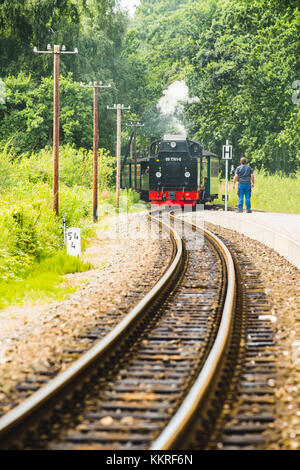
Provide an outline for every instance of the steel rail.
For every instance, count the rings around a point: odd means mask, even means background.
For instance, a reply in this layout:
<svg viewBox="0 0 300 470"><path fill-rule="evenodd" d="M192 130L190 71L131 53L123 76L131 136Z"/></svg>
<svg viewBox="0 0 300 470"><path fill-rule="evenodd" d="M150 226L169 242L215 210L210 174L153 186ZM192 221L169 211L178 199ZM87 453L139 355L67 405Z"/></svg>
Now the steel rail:
<svg viewBox="0 0 300 470"><path fill-rule="evenodd" d="M163 275L155 285L144 297L109 334L99 341L89 350L73 363L68 369L61 373L50 382L34 393L22 403L0 418L0 449L7 441L14 440L15 432L20 433L20 427L24 427L36 419L36 415L45 408L48 403L60 399L62 393L67 393L70 386L76 385L78 378L82 376L87 369L103 360L108 352L118 345L131 328L139 321L139 319L174 277L180 268L183 260L183 244L182 240L176 231L160 220L149 215L149 217L168 231L175 242L176 250L176 254L171 264Z"/></svg>
<svg viewBox="0 0 300 470"><path fill-rule="evenodd" d="M225 262L227 274L227 290L220 324L217 335L211 350L201 371L189 392L181 405L166 427L151 445L150 450L167 450L178 449L178 445L184 440L187 431L191 423L195 418L195 414L208 396L212 383L215 379L224 358L225 353L230 341L234 313L236 286L236 278L234 264L231 254L223 242L212 233L189 222L183 221L198 230L203 230L206 237L209 238L222 254ZM183 219L173 216L173 219L182 222Z"/></svg>

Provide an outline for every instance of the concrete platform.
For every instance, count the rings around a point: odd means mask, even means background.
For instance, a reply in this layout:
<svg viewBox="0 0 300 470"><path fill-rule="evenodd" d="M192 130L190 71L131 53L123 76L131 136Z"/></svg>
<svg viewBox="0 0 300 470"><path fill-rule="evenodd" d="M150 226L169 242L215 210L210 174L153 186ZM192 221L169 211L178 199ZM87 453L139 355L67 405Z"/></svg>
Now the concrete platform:
<svg viewBox="0 0 300 470"><path fill-rule="evenodd" d="M300 214L290 214L259 212L254 212L250 214L243 213L218 211L204 211L204 215L205 221L231 229L241 233L264 244L273 249L283 256L291 263L300 269Z"/></svg>

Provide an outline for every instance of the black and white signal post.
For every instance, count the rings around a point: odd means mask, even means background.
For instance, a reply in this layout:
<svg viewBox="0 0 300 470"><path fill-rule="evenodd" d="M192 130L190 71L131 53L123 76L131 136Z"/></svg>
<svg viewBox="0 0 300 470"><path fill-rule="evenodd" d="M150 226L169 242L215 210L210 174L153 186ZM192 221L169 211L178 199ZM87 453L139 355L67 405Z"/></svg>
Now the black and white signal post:
<svg viewBox="0 0 300 470"><path fill-rule="evenodd" d="M228 201L228 161L231 160L232 160L232 146L230 145L228 140L226 140L226 145L223 145L222 152L222 159L224 159L226 163L225 174L225 211L227 211Z"/></svg>

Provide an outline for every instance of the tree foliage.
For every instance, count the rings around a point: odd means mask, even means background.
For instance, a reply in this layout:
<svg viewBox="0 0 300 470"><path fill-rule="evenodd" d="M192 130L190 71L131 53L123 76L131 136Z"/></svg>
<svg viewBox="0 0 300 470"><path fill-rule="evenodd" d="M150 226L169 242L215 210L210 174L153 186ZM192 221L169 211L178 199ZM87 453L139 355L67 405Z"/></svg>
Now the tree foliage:
<svg viewBox="0 0 300 470"><path fill-rule="evenodd" d="M164 92L173 82L185 80L189 87L190 96L197 96L199 101L185 105L184 124L191 138L197 139L208 149L220 154L222 145L228 138L234 146L234 164L243 153L259 168L264 167L271 171L281 170L291 174L300 166L299 105L292 97L298 90L292 87L300 78L300 13L298 0L185 0L142 0L132 23L119 8L119 0L1 0L0 5L0 77L6 81L7 93L6 105L0 104L0 138L11 142L20 153L52 144L52 88L53 58L51 54L35 55L32 51L34 46L44 50L48 44L65 44L68 50L78 46L79 56L61 56L61 142L87 148L92 146L92 92L80 88L79 82L101 81L112 82L113 88L109 92L101 90L99 114L100 146L115 152L115 113L106 111L106 105L118 102L132 107L133 111L128 117L143 121L146 127L138 131L138 141L146 150L150 137L159 138L168 127L168 121L160 116L157 105ZM123 127L124 140L129 138L131 129Z"/></svg>
<svg viewBox="0 0 300 470"><path fill-rule="evenodd" d="M114 149L113 130L115 126L115 116L105 111L105 105L120 100L123 95L125 79L120 58L122 43L128 20L127 16L116 6L116 0L24 0L9 1L3 0L0 4L0 78L6 82L7 90L6 103L0 106L0 137L6 140L10 139L17 150L22 152L34 150L52 142L53 58L52 54L33 54L33 47L45 51L48 45L65 45L67 50L73 50L76 46L79 51L78 55L61 55L60 61L61 83L61 131L62 143L70 143L88 148L92 146L92 91L81 90L79 83L95 81L111 82L113 88L108 94L104 89L99 96L99 108L100 146Z"/></svg>
<svg viewBox="0 0 300 470"><path fill-rule="evenodd" d="M205 0L201 2L189 0L157 1L142 0L135 22L135 27L128 32L126 51L137 77L142 76L143 90L147 91L139 103L139 112L144 116L156 116L152 120L155 125L159 122L156 105L164 89L177 79L186 79L191 95L199 97L199 102L185 106L185 124L189 131L189 135L202 142L205 147L220 154L222 145L227 138L233 142L236 163L244 153L258 167L264 167L271 171L295 172L300 163L299 136L299 105L292 100L293 82L300 79L300 12L296 1L258 0Z"/></svg>

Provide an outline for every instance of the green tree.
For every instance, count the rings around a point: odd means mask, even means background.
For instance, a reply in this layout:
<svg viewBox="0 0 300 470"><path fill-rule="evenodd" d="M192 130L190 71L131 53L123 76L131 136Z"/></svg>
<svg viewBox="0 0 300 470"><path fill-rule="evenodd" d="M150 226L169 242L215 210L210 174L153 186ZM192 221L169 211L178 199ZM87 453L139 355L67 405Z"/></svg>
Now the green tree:
<svg viewBox="0 0 300 470"><path fill-rule="evenodd" d="M17 77L9 76L6 80L6 104L0 107L1 124L0 129L0 139L4 142L8 140L11 146L19 153L36 150L52 144L53 100L53 78L43 78L38 87L31 76L21 73ZM92 124L92 99L90 90L81 87L79 83L73 81L71 75L60 78L60 144L73 144L87 148L91 147L93 135Z"/></svg>
<svg viewBox="0 0 300 470"><path fill-rule="evenodd" d="M202 2L183 0L170 2L142 0L133 28L128 33L125 53L132 66L131 83L142 77L141 83L145 93L141 100L138 95L139 113L153 123L153 133L159 133L159 120L156 104L164 89L175 80L185 79L190 89L190 95L199 97L199 102L185 106L185 123L190 136L198 140L207 148L220 154L222 144L229 138L235 147L235 164L244 153L259 167L263 166L271 171L281 170L288 173L296 170L299 165L298 110L292 99L292 82L300 78L300 45L299 41L300 15L296 2L290 1L280 2L276 0L207 0ZM133 91L133 100L137 96Z"/></svg>
<svg viewBox="0 0 300 470"><path fill-rule="evenodd" d="M106 104L122 99L125 79L122 66L123 62L120 58L122 43L128 21L127 15L118 8L116 0L29 0L12 2L4 0L0 3L0 45L2 53L0 59L0 78L7 79L8 87L7 106L0 107L0 134L2 138L11 140L20 151L35 149L46 143L51 143L52 127L51 80L53 73L53 54L33 54L34 45L40 50L45 50L48 44L66 45L67 51L77 47L79 51L77 56L61 55L60 68L62 77L67 77L70 71L75 82L72 86L71 78L62 83L62 98L61 121L62 142L85 146L91 146L90 122L91 118L92 95L90 91L90 100L80 92L78 81L90 82L95 80L112 83L113 87L109 96L102 90L99 103L100 146L113 149L114 145L112 137L115 123L112 114L104 112ZM13 123L16 118L20 120L14 130ZM25 132L24 136L17 135L16 131Z"/></svg>

